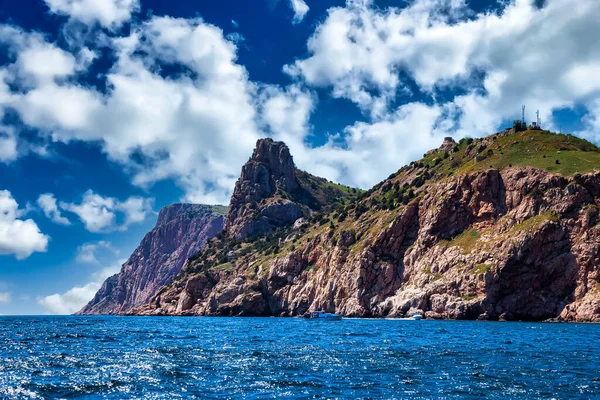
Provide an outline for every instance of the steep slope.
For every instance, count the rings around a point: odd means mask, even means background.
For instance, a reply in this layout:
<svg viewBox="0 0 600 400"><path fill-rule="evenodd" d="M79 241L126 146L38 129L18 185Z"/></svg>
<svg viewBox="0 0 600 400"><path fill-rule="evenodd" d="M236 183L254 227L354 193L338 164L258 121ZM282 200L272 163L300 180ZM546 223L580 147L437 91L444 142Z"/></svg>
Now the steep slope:
<svg viewBox="0 0 600 400"><path fill-rule="evenodd" d="M270 139L263 139L258 141L252 156L248 162L243 166L240 178L236 184L231 200L226 225L226 231L234 240L241 240L254 236L272 233L276 229L290 225L300 218L309 215L314 211L328 211L333 207L356 198L360 191L331 183L324 179L315 177L303 171L296 169L288 148L283 142L276 142Z"/></svg>
<svg viewBox="0 0 600 400"><path fill-rule="evenodd" d="M107 279L93 299L77 314L116 314L124 312L147 301L164 285L168 283L177 275L188 258L202 249L208 240L223 230L226 207L185 204L175 204L164 208L160 211L155 228L146 235L139 246L124 265L119 273Z"/></svg>
<svg viewBox="0 0 600 400"><path fill-rule="evenodd" d="M403 316L418 309L433 318L532 320L552 319L600 322L600 150L579 138L540 131L518 132L507 130L483 139L445 140L440 148L427 153L423 159L405 167L355 200L310 215L256 237L241 237L235 234L235 216L222 236L215 239L186 266L172 283L166 286L147 304L133 311L138 314L223 315L301 315L308 311L321 309L349 316ZM262 207L257 207L258 213L246 214L246 223L262 215ZM260 204L271 204L275 199L265 194Z"/></svg>

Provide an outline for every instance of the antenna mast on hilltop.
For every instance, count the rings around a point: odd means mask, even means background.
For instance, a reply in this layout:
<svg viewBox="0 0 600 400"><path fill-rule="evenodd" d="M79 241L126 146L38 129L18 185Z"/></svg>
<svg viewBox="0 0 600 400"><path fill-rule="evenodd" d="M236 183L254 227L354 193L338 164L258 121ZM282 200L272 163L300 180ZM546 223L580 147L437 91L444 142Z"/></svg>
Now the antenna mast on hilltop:
<svg viewBox="0 0 600 400"><path fill-rule="evenodd" d="M541 121L539 115L539 110L536 111L537 121L537 126L540 127L541 127Z"/></svg>
<svg viewBox="0 0 600 400"><path fill-rule="evenodd" d="M522 108L522 119L521 121L524 125L525 123L525 105L523 105Z"/></svg>

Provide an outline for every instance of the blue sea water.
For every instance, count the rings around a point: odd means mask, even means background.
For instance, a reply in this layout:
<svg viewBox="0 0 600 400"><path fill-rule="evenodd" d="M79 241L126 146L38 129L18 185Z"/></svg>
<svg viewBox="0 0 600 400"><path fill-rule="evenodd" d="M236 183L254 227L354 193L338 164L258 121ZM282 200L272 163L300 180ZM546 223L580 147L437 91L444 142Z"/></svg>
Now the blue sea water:
<svg viewBox="0 0 600 400"><path fill-rule="evenodd" d="M378 320L313 321L298 319L258 318L25 317L0 317L0 398L163 399L179 398L230 399L386 398L448 398L535 399L600 398L600 325Z"/></svg>

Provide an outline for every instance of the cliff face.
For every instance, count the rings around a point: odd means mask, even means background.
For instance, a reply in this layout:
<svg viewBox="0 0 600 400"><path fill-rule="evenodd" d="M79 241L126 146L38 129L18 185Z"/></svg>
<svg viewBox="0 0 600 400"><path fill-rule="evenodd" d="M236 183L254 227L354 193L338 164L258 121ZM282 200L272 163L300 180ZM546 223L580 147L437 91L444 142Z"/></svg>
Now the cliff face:
<svg viewBox="0 0 600 400"><path fill-rule="evenodd" d="M231 199L229 211L226 222L226 231L237 239L242 239L252 236L270 233L274 229L294 222L304 214L300 204L285 198L273 198L278 194L284 194L295 193L299 187L296 178L296 172L292 157L287 146L282 143L267 139L259 141L250 160L243 166L240 178L237 182Z"/></svg>
<svg viewBox="0 0 600 400"><path fill-rule="evenodd" d="M252 237L268 235L275 231L289 226L302 217L306 217L317 211L326 211L337 205L356 198L360 191L332 183L296 169L288 147L282 142L276 142L270 139L260 139L257 144L251 158L242 168L241 175L235 186L229 207L225 230L231 239L241 241Z"/></svg>
<svg viewBox="0 0 600 400"><path fill-rule="evenodd" d="M155 228L146 235L138 247L124 265L119 273L107 279L92 301L85 306L78 314L117 314L125 312L149 300L163 286L168 283L178 274L188 258L202 249L208 240L223 230L226 207L185 204L175 204L161 209Z"/></svg>
<svg viewBox="0 0 600 400"><path fill-rule="evenodd" d="M157 315L262 315L297 316L316 309L362 317L404 316L418 310L430 318L475 319L600 321L600 171L600 153L597 148L576 138L542 132L505 132L487 138L454 143L448 139L440 149L428 153L424 159L404 168L356 200L348 200L334 211L314 212L261 238L241 239L231 227L226 237L214 241L150 302L132 311L136 314ZM245 191L237 187L232 204L242 198ZM253 216L261 218L262 206L258 205ZM263 198L261 205L270 204L271 198Z"/></svg>

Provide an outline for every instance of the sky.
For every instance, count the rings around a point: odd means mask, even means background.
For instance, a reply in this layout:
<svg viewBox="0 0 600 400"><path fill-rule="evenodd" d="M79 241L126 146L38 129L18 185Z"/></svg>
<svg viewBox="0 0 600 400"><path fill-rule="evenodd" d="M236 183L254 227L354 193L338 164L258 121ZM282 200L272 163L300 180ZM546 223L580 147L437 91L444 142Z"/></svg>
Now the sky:
<svg viewBox="0 0 600 400"><path fill-rule="evenodd" d="M538 109L544 128L571 133L600 144L600 19L600 3L596 0L254 0L203 1L199 0L0 0L0 314L66 314L75 312L91 299L105 278L115 273L155 223L159 209L175 202L227 204L239 173L259 137L270 137L287 142L299 168L349 186L369 188L450 136L457 138L486 136L511 125L526 105L526 119L532 122Z"/></svg>

